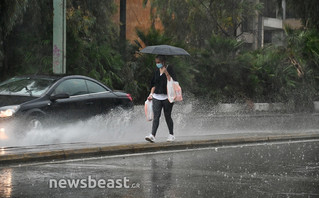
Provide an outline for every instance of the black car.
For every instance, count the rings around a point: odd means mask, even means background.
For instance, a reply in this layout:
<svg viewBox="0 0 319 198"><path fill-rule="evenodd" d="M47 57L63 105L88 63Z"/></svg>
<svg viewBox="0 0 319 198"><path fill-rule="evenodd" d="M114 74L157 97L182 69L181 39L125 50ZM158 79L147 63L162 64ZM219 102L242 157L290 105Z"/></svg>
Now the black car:
<svg viewBox="0 0 319 198"><path fill-rule="evenodd" d="M129 109L133 107L133 103L130 94L118 91L113 91L109 88L101 83L91 78L77 75L60 77L58 76L24 76L12 78L0 84L0 139L5 137L9 130L13 130L12 127L22 126L22 130L27 130L41 127L45 124L49 124L59 122L71 121L88 118L99 114L103 114L116 107L121 107L125 109Z"/></svg>

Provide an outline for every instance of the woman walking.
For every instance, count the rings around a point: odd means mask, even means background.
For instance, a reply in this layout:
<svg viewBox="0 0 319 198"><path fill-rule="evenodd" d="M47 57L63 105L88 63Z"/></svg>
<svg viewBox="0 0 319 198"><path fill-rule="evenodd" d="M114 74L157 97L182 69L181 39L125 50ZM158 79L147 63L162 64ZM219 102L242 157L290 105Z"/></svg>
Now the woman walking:
<svg viewBox="0 0 319 198"><path fill-rule="evenodd" d="M172 108L174 103L170 103L168 100L167 91L167 80L171 80L172 77L177 82L176 76L173 70L172 66L166 65L166 57L162 55L157 55L155 59L156 65L158 69L155 72L153 78L151 82L151 89L150 94L147 99L153 101L153 107L154 117L152 126L152 130L151 134L145 137L146 140L150 142L155 142L155 138L158 127L162 109L164 109L164 114L167 125L169 130L169 134L167 140L171 142L175 140L173 129L173 121L171 117Z"/></svg>

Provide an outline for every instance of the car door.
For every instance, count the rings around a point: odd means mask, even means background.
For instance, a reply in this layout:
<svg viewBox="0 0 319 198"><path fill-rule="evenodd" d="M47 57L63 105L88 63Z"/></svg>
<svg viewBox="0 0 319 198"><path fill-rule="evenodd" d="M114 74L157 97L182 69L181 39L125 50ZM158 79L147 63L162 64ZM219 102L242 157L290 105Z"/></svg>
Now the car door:
<svg viewBox="0 0 319 198"><path fill-rule="evenodd" d="M95 82L90 80L86 80L86 81L90 95L90 101L92 104L91 112L95 114L95 115L100 114L107 113L108 111L116 106L116 96L109 90L103 86Z"/></svg>
<svg viewBox="0 0 319 198"><path fill-rule="evenodd" d="M91 115L90 107L92 106L90 102L90 98L85 80L83 79L73 79L68 79L60 83L55 89L50 96L61 94L67 94L71 97L63 99L59 99L52 101L50 107L51 113L56 119L66 121L72 121L76 120L83 119L90 117Z"/></svg>

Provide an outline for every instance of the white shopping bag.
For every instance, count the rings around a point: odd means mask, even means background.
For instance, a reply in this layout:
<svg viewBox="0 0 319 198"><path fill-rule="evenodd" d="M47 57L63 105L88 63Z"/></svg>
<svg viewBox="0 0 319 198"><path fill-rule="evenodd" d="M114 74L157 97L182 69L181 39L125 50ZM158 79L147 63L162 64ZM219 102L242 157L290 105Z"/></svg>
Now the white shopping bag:
<svg viewBox="0 0 319 198"><path fill-rule="evenodd" d="M182 96L182 92L181 87L180 87L178 82L173 80L173 78L170 79L172 80L167 80L167 93L169 102L172 103L176 101L181 101L183 100Z"/></svg>
<svg viewBox="0 0 319 198"><path fill-rule="evenodd" d="M154 117L153 113L152 100L146 100L145 102L144 111L145 109L145 114L147 121L152 121L153 119L153 115Z"/></svg>
<svg viewBox="0 0 319 198"><path fill-rule="evenodd" d="M174 82L172 78L170 79L172 80L167 80L167 93L168 99L170 103L173 103L176 97L176 95L174 89Z"/></svg>

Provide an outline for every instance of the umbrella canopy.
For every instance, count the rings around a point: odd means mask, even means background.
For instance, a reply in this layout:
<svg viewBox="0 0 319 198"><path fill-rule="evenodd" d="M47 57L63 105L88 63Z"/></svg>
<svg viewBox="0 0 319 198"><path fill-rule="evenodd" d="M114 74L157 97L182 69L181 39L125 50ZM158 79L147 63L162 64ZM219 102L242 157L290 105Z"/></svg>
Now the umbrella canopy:
<svg viewBox="0 0 319 198"><path fill-rule="evenodd" d="M148 46L141 50L140 52L143 53L153 54L162 55L186 55L190 56L190 54L186 51L184 49L168 45L155 45L153 46Z"/></svg>

